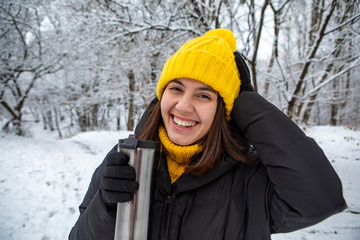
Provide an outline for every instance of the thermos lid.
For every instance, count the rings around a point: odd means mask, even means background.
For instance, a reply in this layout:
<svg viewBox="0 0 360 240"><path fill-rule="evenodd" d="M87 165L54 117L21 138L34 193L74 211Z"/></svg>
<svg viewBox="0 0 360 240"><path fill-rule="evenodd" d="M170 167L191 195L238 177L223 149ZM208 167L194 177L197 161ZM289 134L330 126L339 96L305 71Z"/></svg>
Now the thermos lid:
<svg viewBox="0 0 360 240"><path fill-rule="evenodd" d="M131 149L139 148L152 149L160 149L160 142L156 141L145 140L141 140L134 138L129 137L131 138L121 139L119 141L119 146L120 148Z"/></svg>

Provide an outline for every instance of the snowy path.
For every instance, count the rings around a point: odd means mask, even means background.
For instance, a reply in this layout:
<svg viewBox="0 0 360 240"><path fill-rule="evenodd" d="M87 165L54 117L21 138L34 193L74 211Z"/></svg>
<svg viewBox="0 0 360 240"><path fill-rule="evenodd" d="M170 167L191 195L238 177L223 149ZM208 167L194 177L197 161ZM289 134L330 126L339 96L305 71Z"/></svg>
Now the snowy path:
<svg viewBox="0 0 360 240"><path fill-rule="evenodd" d="M91 132L78 135L70 139L59 140L54 137L39 134L31 138L26 138L14 136L0 135L0 240L60 240L67 239L68 233L78 217L78 207L87 189L92 173L107 153L116 143L117 139L126 137L129 132ZM308 130L307 134L315 138L321 146L337 171L343 182L344 192L349 208L343 212L326 220L321 223L303 230L292 233L273 236L272 240L360 240L360 178L358 174L360 167L360 132L347 129L343 127L316 127Z"/></svg>

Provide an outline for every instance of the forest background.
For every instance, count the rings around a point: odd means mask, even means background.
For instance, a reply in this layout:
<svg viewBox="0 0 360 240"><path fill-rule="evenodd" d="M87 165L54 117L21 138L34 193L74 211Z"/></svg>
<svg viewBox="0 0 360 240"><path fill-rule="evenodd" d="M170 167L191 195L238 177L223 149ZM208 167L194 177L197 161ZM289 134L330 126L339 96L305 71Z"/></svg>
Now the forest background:
<svg viewBox="0 0 360 240"><path fill-rule="evenodd" d="M277 106L319 143L342 180L344 195L349 208L319 224L297 232L271 237L278 240L282 239L351 240L360 239L359 172L360 83L360 12L358 0L114 0L0 0L0 239L66 239L79 214L77 208L83 198L94 170L117 141L131 133L148 103L155 97L156 85L164 63L183 43L214 28L227 28L233 31L237 40L237 49L245 58L250 70L254 87L262 95Z"/></svg>
<svg viewBox="0 0 360 240"><path fill-rule="evenodd" d="M188 40L215 28L227 28L233 31L237 40L237 48L247 61L255 90L284 111L292 120L302 125L345 125L356 127L360 126L360 79L360 53L359 49L360 31L359 1L351 0L179 0L24 0L1 0L0 5L0 123L3 130L20 135L28 135L28 124L39 123L45 129L56 132L60 138L68 137L84 131L99 130L132 130L156 92L156 84L166 59Z"/></svg>

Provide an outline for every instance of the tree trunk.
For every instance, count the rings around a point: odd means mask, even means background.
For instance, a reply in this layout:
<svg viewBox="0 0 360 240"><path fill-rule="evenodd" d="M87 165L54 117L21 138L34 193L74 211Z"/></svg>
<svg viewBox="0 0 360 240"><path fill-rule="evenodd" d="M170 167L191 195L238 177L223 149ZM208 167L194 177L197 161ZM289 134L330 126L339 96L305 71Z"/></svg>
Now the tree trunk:
<svg viewBox="0 0 360 240"><path fill-rule="evenodd" d="M116 113L116 128L118 131L121 130L121 112L120 108L117 108Z"/></svg>
<svg viewBox="0 0 360 240"><path fill-rule="evenodd" d="M88 123L87 121L87 117L86 108L84 107L80 107L76 109L77 116L79 125L82 132L88 131L87 130Z"/></svg>
<svg viewBox="0 0 360 240"><path fill-rule="evenodd" d="M100 108L99 104L94 104L91 106L91 110L89 118L90 122L90 128L92 131L98 129L99 125L98 119L99 113L99 108Z"/></svg>
<svg viewBox="0 0 360 240"><path fill-rule="evenodd" d="M135 83L135 76L133 70L130 70L129 75L128 73L129 85L129 102L128 117L128 121L127 126L128 130L132 131L134 127L134 106L134 101Z"/></svg>
<svg viewBox="0 0 360 240"><path fill-rule="evenodd" d="M275 59L278 59L278 44L280 28L281 23L280 22L280 15L281 17L283 7L279 8L281 9L276 10L272 4L270 2L271 9L273 10L274 18L274 38L271 55L267 70L267 74L270 74L272 71L275 61ZM264 97L267 98L269 92L270 82L269 78L267 77L265 81L264 92Z"/></svg>
<svg viewBox="0 0 360 240"><path fill-rule="evenodd" d="M58 132L59 138L62 138L62 134L61 129L59 122L59 115L58 111L56 107L54 107L53 110L54 110L55 120L55 124Z"/></svg>
<svg viewBox="0 0 360 240"><path fill-rule="evenodd" d="M269 0L265 0L265 1L262 7L260 17L259 26L253 38L254 44L254 50L253 55L251 61L251 67L250 67L252 75L252 80L254 89L257 93L258 90L257 77L256 71L257 67L257 55L258 53L261 36L262 31L264 23L265 15L265 11L269 3ZM255 18L255 11L250 11L253 13L251 13L252 23L254 28L256 27ZM252 10L253 10L255 5L254 0L251 1L251 6Z"/></svg>

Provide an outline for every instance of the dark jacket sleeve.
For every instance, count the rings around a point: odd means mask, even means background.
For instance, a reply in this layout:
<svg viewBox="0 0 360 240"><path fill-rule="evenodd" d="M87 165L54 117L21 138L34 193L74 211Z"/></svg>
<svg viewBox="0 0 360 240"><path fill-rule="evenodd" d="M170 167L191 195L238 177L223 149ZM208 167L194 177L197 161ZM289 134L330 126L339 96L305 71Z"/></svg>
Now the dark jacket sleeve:
<svg viewBox="0 0 360 240"><path fill-rule="evenodd" d="M243 92L235 101L232 113L232 118L239 128L244 132L255 149L266 170L271 186L267 187L266 200L267 210L270 217L271 232L287 232L299 229L316 223L344 209L346 205L342 192L342 186L339 178L321 149L313 139L306 136L301 129L284 114L258 94L254 92Z"/></svg>
<svg viewBox="0 0 360 240"><path fill-rule="evenodd" d="M114 210L108 210L105 204L102 199L101 195L100 182L100 177L103 171L104 161L95 171L93 175L88 189L83 201L79 207L80 215L76 223L72 229L69 235L69 240L110 240L114 239L114 234L116 214ZM116 147L115 147L109 152L115 151Z"/></svg>

